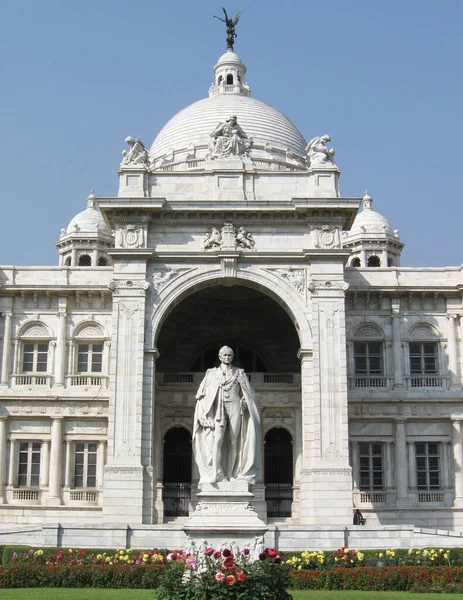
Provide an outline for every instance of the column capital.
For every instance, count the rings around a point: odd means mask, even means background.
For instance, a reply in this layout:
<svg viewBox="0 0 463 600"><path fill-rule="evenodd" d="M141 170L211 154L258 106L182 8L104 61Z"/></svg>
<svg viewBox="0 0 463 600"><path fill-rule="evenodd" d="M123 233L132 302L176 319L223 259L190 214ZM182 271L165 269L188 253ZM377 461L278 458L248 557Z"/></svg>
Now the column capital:
<svg viewBox="0 0 463 600"><path fill-rule="evenodd" d="M451 319L456 320L459 316L460 315L456 313L452 313L448 312L446 314L446 318L450 320Z"/></svg>

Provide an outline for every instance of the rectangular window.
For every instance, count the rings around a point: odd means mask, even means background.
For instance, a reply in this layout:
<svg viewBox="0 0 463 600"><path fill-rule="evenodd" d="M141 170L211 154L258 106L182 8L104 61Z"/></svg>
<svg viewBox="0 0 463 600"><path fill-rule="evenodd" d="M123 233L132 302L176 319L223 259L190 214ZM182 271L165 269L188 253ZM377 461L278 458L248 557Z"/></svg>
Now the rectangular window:
<svg viewBox="0 0 463 600"><path fill-rule="evenodd" d="M370 491L383 489L383 460L382 443L375 443L363 442L358 444L359 454L359 461L360 477L359 486L361 490Z"/></svg>
<svg viewBox="0 0 463 600"><path fill-rule="evenodd" d="M27 372L40 373L48 372L47 371L48 348L49 346L48 342L40 342L36 343L28 342L23 343L23 365L22 372L27 373Z"/></svg>
<svg viewBox="0 0 463 600"><path fill-rule="evenodd" d="M39 487L40 481L41 442L20 442L19 447L18 476L18 487L26 488Z"/></svg>
<svg viewBox="0 0 463 600"><path fill-rule="evenodd" d="M437 374L437 343L416 343L414 342L409 344L410 370L410 375L433 375Z"/></svg>
<svg viewBox="0 0 463 600"><path fill-rule="evenodd" d="M423 443L415 443L417 483L417 489L427 491L440 489L441 485L440 480L440 444L436 442L427 442Z"/></svg>
<svg viewBox="0 0 463 600"><path fill-rule="evenodd" d="M87 344L78 344L77 371L79 373L101 373L102 371L103 343L89 343Z"/></svg>
<svg viewBox="0 0 463 600"><path fill-rule="evenodd" d="M75 448L74 488L95 488L96 486L97 449L97 443L76 443Z"/></svg>
<svg viewBox="0 0 463 600"><path fill-rule="evenodd" d="M355 375L360 376L383 376L382 342L354 342L354 363Z"/></svg>

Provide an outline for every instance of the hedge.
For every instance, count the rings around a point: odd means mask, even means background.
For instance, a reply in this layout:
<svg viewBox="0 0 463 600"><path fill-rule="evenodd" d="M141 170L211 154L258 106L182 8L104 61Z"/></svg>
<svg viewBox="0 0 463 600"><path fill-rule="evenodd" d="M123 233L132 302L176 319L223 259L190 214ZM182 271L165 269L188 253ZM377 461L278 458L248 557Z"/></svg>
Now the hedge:
<svg viewBox="0 0 463 600"><path fill-rule="evenodd" d="M449 591L463 593L463 567L413 567L399 566L382 568L366 567L344 568L340 567L327 570L304 570L290 571L289 575L291 587L295 589L332 590L408 591Z"/></svg>

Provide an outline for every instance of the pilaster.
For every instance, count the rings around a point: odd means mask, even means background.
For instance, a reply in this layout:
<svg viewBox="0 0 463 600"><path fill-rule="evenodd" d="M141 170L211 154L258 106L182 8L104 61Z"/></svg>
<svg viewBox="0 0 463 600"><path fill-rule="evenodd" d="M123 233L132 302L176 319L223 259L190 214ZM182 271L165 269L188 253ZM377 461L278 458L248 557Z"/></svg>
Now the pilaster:
<svg viewBox="0 0 463 600"><path fill-rule="evenodd" d="M407 508L410 504L408 493L408 463L406 439L406 420L401 419L395 421L395 470L396 492L396 498L397 508Z"/></svg>
<svg viewBox="0 0 463 600"><path fill-rule="evenodd" d="M458 382L459 382L457 351L456 323L457 321L458 315L453 313L447 313L448 331L448 358L449 378L450 388L456 388L461 387Z"/></svg>
<svg viewBox="0 0 463 600"><path fill-rule="evenodd" d="M401 324L400 305L400 298L392 298L392 339L393 361L393 382L394 388L398 388L400 389L404 387L403 372L402 349L400 328Z"/></svg>
<svg viewBox="0 0 463 600"><path fill-rule="evenodd" d="M130 264L130 269L133 275L132 279L123 278L115 264L115 273L118 277L109 284L113 293L112 336L110 370L111 390L108 414L108 439L107 462L104 471L104 494L103 515L105 522L118 523L122 522L143 523L144 489L144 469L147 460L144 456L143 415L144 335L146 292L150 284L145 280L146 272L146 252L140 257L134 256Z"/></svg>
<svg viewBox="0 0 463 600"><path fill-rule="evenodd" d="M61 387L64 386L65 368L66 340L66 319L67 297L58 297L58 303L59 307L58 314L58 320L59 318L57 335L55 363L55 386Z"/></svg>
<svg viewBox="0 0 463 600"><path fill-rule="evenodd" d="M345 292L349 285L338 277L339 264L331 263L328 270L336 272L330 280L318 278L311 281L308 288L311 293L312 309L313 357L301 353L303 429L303 472L301 480L301 522L319 525L350 524L352 520L353 503L352 492L352 470L349 464L345 316ZM320 262L313 270L320 276L327 269Z"/></svg>

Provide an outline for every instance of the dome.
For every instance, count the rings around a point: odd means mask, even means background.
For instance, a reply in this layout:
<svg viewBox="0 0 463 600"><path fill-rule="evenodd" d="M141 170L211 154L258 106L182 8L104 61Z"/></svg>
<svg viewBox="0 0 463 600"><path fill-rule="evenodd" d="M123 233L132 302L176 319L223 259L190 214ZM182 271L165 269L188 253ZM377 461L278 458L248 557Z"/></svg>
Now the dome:
<svg viewBox="0 0 463 600"><path fill-rule="evenodd" d="M216 67L223 64L233 63L238 64L244 67L244 65L239 55L234 52L230 50L227 50L218 60L216 66Z"/></svg>
<svg viewBox="0 0 463 600"><path fill-rule="evenodd" d="M152 161L156 161L164 156L184 152L193 145L197 148L202 147L207 149L211 132L216 128L217 124L226 120L232 115L236 115L239 125L254 142L253 149L264 149L271 147L303 157L305 152L306 143L302 135L295 126L284 114L267 104L251 97L238 94L213 96L199 101L189 106L175 115L162 129L151 146L150 153Z"/></svg>
<svg viewBox="0 0 463 600"><path fill-rule="evenodd" d="M394 237L398 237L392 229L387 219L383 216L371 208L372 199L367 193L363 199L363 210L356 217L351 229L347 235L347 239L359 236L372 236L384 235Z"/></svg>
<svg viewBox="0 0 463 600"><path fill-rule="evenodd" d="M83 211L77 214L70 222L66 229L66 234L81 233L83 234L88 233L94 233L98 231L111 236L111 233L107 226L101 213L96 208L95 197L92 190L92 192L87 199L87 208Z"/></svg>

